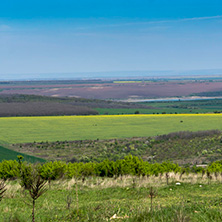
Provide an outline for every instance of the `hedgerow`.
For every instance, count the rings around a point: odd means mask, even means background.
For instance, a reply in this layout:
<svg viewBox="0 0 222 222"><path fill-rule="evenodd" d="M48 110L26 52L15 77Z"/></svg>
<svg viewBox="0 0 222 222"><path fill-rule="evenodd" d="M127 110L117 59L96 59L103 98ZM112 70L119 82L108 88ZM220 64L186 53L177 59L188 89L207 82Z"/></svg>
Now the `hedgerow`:
<svg viewBox="0 0 222 222"><path fill-rule="evenodd" d="M31 164L24 161L18 160L5 160L0 163L0 179L6 180L20 178L24 179L26 177L28 178L32 168L36 168L38 172L42 179L50 181L55 180L61 178L73 178L71 177L79 178L83 178L91 176L108 177L113 177L126 175L139 176L165 175L167 180L170 172L176 173L180 173L181 177L184 173L189 174L190 172L195 173L222 173L222 161L217 161L210 164L207 168L192 166L194 167L181 167L177 164L171 162L155 163L151 163L144 161L140 158L132 155L128 155L123 159L118 160L114 162L107 159L100 163L96 162L82 163L83 162L67 163L60 161L49 162L42 164Z"/></svg>

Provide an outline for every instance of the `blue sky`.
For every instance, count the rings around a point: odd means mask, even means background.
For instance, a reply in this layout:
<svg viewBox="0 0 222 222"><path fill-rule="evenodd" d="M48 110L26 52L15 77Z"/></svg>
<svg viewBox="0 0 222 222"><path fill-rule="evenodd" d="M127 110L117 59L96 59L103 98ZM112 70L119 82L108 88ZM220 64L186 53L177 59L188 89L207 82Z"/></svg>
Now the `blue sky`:
<svg viewBox="0 0 222 222"><path fill-rule="evenodd" d="M42 73L49 73L51 78L55 72L54 76L62 78L62 73L129 71L162 70L185 70L208 69L222 69L222 1L216 0L121 0L83 0L79 1L73 0L28 0L9 0L0 2L0 79L8 77L9 78L40 77Z"/></svg>

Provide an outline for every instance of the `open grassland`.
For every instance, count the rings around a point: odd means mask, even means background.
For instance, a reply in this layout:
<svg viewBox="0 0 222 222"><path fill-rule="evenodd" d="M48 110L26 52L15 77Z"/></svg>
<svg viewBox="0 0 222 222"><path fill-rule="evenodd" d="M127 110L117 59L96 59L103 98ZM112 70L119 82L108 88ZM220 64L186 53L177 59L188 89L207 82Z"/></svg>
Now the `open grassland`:
<svg viewBox="0 0 222 222"><path fill-rule="evenodd" d="M129 115L97 116L73 116L51 117L22 117L0 118L0 139L1 143L24 143L36 141L57 141L72 140L99 139L126 138L129 137L141 137L152 136L170 133L170 132L185 131L189 131L210 130L215 129L222 130L222 114L175 114L170 115L166 114L167 115Z"/></svg>
<svg viewBox="0 0 222 222"><path fill-rule="evenodd" d="M76 179L52 181L50 186L46 184L47 190L36 202L36 221L110 221L130 221L134 222L145 221L184 221L202 221L209 222L222 220L221 204L222 196L221 183L218 181L210 182L199 175L184 176L180 181L180 185L175 185L179 178L174 177L170 179L170 184L166 185L165 178L157 177L142 178L126 177L114 179L110 178L88 178L83 182ZM28 193L22 189L17 181L7 182L7 190L0 204L0 221L31 221L31 200ZM152 185L154 192L151 210L150 188Z"/></svg>
<svg viewBox="0 0 222 222"><path fill-rule="evenodd" d="M22 153L18 152L5 148L1 146L0 147L0 161L5 160L12 160L17 159L17 158L18 155L22 155L26 161L34 163L35 162L44 162L46 161L40 158L29 155Z"/></svg>

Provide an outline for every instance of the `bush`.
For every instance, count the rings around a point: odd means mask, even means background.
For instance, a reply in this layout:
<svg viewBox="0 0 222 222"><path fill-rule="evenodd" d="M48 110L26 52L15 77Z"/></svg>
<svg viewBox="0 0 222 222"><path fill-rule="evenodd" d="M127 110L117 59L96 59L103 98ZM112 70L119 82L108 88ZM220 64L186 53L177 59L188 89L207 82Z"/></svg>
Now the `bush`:
<svg viewBox="0 0 222 222"><path fill-rule="evenodd" d="M3 160L0 164L0 178L4 180L10 179L14 179L18 177L19 175L19 163L15 160Z"/></svg>

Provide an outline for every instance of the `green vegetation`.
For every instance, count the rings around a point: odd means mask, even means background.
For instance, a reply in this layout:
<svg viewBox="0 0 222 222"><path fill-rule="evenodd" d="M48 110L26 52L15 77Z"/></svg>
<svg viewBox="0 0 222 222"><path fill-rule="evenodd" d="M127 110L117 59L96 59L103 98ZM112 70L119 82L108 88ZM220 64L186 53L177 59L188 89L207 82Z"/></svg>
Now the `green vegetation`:
<svg viewBox="0 0 222 222"><path fill-rule="evenodd" d="M176 162L180 165L191 164L203 164L222 159L222 135L221 131L214 131L184 132L178 132L154 137L130 138L106 140L87 140L67 141L45 142L21 144L14 144L9 146L8 148L31 155L35 155L39 157L43 157L48 160L61 160L75 162L86 162L95 161L100 162L106 159L115 161L121 159L130 154L140 157L144 160L151 162L171 161Z"/></svg>
<svg viewBox="0 0 222 222"><path fill-rule="evenodd" d="M20 143L48 141L80 140L91 139L109 139L116 138L139 137L143 137L159 135L179 131L189 131L210 130L215 129L222 130L221 118L222 114L199 114L185 115L187 114L179 115L137 115L105 116L75 116L53 117L22 117L0 118L0 141L7 143Z"/></svg>
<svg viewBox="0 0 222 222"><path fill-rule="evenodd" d="M114 116L88 116L32 117L0 118L0 143L5 145L0 146L0 197L0 221L70 221L184 221L222 221L221 209L222 197L221 183L222 179L222 133L221 114L195 114L199 113L221 113L222 100L163 102L142 104L119 103L108 101L92 100L72 98L56 98L36 96L14 95L12 96L0 96L0 102L3 106L7 104L16 105L20 104L26 110L25 104L36 103L40 109L39 102L47 102L51 108L53 103L77 106L85 105L96 110L101 114L109 114ZM65 160L63 161L46 162L42 159L30 155L33 155L51 160ZM139 115L143 113L162 113L166 115ZM165 113L191 113L191 115L183 114L168 115ZM136 115L113 115L114 114L130 114ZM198 130L209 130L203 133ZM197 164L205 164L201 167ZM18 155L19 161L15 160Z"/></svg>
<svg viewBox="0 0 222 222"><path fill-rule="evenodd" d="M153 107L154 108L153 113L162 113L164 112L169 114L172 113L211 113L215 112L222 111L222 99L213 99L211 100L203 100L183 101L171 101L155 102L143 103L141 104L146 104Z"/></svg>
<svg viewBox="0 0 222 222"><path fill-rule="evenodd" d="M179 113L177 114L190 113L207 113L222 112L222 99L215 99L211 100L204 100L182 101L171 101L155 102L151 102L137 103L139 104L146 105L150 107L150 109L140 108L141 107L135 108L95 108L98 112L100 115L107 114L111 115L126 114L134 114L137 110L142 114L160 114L164 113L169 114Z"/></svg>
<svg viewBox="0 0 222 222"><path fill-rule="evenodd" d="M193 184L185 182L178 186L173 183L167 186L163 184L161 179L146 178L143 180L136 178L136 186L132 186L132 178L126 178L114 180L110 179L101 180L94 178L89 178L84 182L72 180L68 181L58 181L51 183L50 187L46 193L36 201L36 221L90 221L94 222L109 221L129 221L133 222L146 221L162 221L166 222L177 221L202 221L209 222L216 221L220 222L222 218L221 209L221 185L215 182L209 185L204 180L200 180L201 188L199 183ZM26 192L22 192L18 183L12 182L7 182L8 189L5 194L5 197L1 200L0 209L1 213L0 218L1 221L31 221L31 207L26 203L28 198ZM153 209L151 212L151 207L149 195L150 189L150 184L154 184L155 181L157 185L154 188L157 194L153 200ZM75 190L76 182L78 187L78 197ZM120 219L114 219L115 217Z"/></svg>
<svg viewBox="0 0 222 222"><path fill-rule="evenodd" d="M42 166L38 165L34 169L39 171L36 175L37 181L30 186L24 186L32 178L32 166L24 162L10 161L3 161L0 165L1 173L0 177L6 179L3 175L10 175L10 172L17 172L16 176L18 180L8 181L2 187L6 190L0 203L0 221L30 221L34 215L36 221L110 221L114 220L121 221L182 221L221 221L222 217L221 210L221 179L222 165L221 161L213 163L206 169L194 167L190 169L186 168L181 168L172 163L152 164L142 161L138 158L129 156L122 160L114 162L110 161L105 161L102 163L76 163L67 165L61 162L47 163ZM34 198L35 200L34 205L29 205ZM143 169L146 173L143 176ZM70 180L65 178L70 176Z"/></svg>
<svg viewBox="0 0 222 222"><path fill-rule="evenodd" d="M221 97L222 95L222 91L215 91L211 92L204 92L192 94L192 95L196 96L200 96L213 97Z"/></svg>
<svg viewBox="0 0 222 222"><path fill-rule="evenodd" d="M1 146L0 147L0 161L5 160L12 160L16 159L18 155L22 155L24 156L24 160L25 160L32 163L37 162L45 162L45 160L41 158L36 157L22 153L18 152L5 148Z"/></svg>
<svg viewBox="0 0 222 222"><path fill-rule="evenodd" d="M7 161L5 160L0 163L0 178L5 180L18 178L22 179L22 184L26 189L31 185L31 181L34 181L33 172L37 177L41 176L42 179L47 180L55 180L61 178L83 178L91 176L108 177L113 177L126 175L141 176L147 176L156 175L172 172L177 173L181 171L181 168L176 164L169 162L158 163L152 164L146 162L139 158L134 156L128 155L123 159L115 161L117 162L106 160L100 163L96 162L86 163L66 163L60 161L48 162L42 165L34 166L25 162L23 162L19 158L19 162L11 160ZM202 171L205 169L201 169Z"/></svg>
<svg viewBox="0 0 222 222"><path fill-rule="evenodd" d="M158 109L150 109L134 108L115 108L117 109L113 108L95 108L96 112L97 110L100 115L112 115L131 114L135 114L136 111L139 111L140 114L152 114L156 112L160 112L159 111Z"/></svg>
<svg viewBox="0 0 222 222"><path fill-rule="evenodd" d="M42 179L51 181L52 180L56 180L60 178L83 178L95 176L100 177L117 177L127 175L142 177L165 175L168 184L170 173L179 174L182 179L183 174L196 173L202 173L202 177L206 173L209 180L211 174L215 174L216 180L220 173L222 173L222 160L211 163L206 169L202 167L194 165L189 167L190 166L181 167L177 164L168 161L160 163L151 163L144 161L140 158L132 155L128 155L122 159L115 161L111 161L107 159L102 162L76 163L66 163L61 161L47 162L43 164L33 165L26 162L22 162L23 157L18 155L18 161L14 160L5 160L0 163L0 178L5 180L10 179L20 178L22 181L22 186L26 189L31 185L31 181L34 181L36 177L40 176Z"/></svg>

